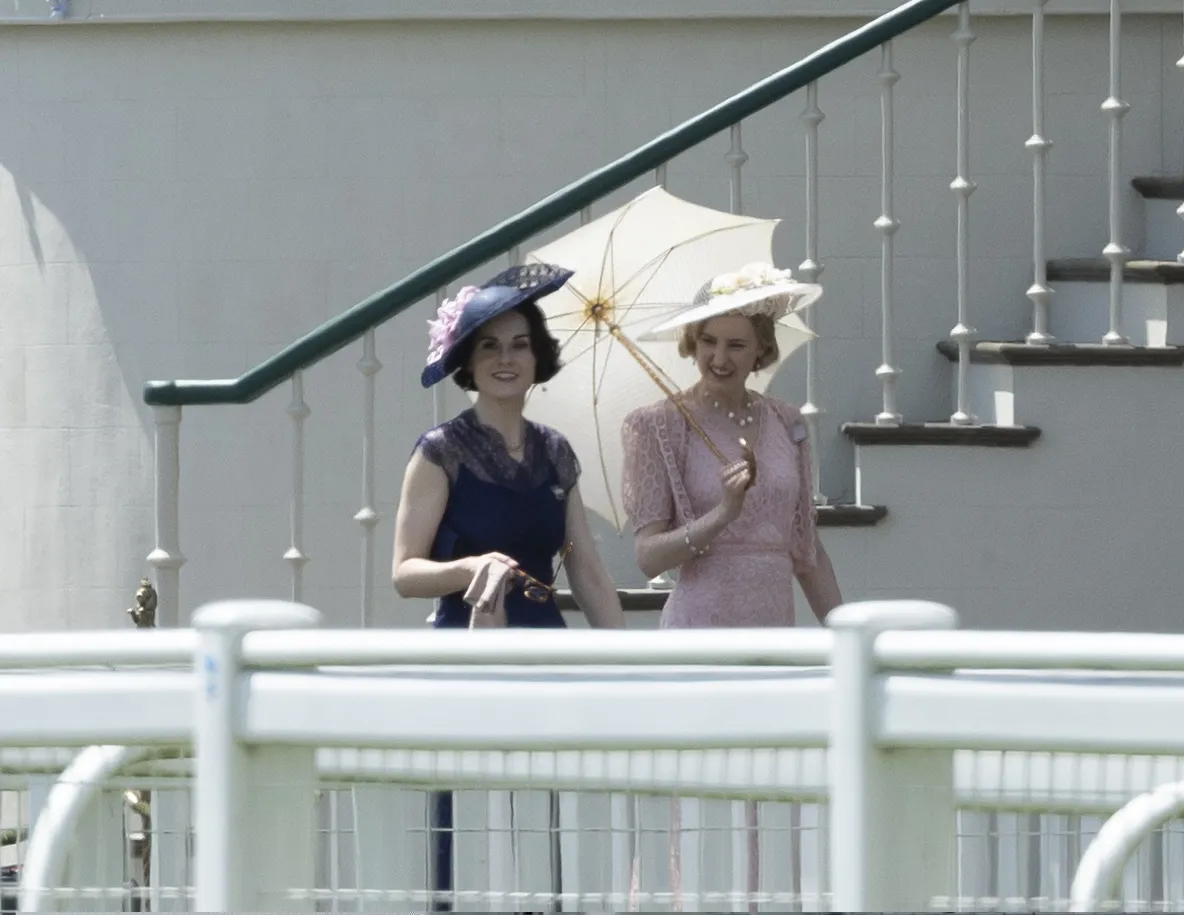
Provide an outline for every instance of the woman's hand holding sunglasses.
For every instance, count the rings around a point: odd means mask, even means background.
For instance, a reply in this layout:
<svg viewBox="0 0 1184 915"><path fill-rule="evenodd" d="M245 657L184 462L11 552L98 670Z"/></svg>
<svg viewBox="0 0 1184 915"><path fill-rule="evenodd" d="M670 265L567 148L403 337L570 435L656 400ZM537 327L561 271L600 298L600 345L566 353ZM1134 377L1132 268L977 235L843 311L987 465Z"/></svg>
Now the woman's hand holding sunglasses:
<svg viewBox="0 0 1184 915"><path fill-rule="evenodd" d="M504 604L500 597L508 588L511 581L518 573L518 564L513 558L500 553L494 552L471 558L473 575L468 589L465 594L465 599L473 608L475 614L493 614Z"/></svg>

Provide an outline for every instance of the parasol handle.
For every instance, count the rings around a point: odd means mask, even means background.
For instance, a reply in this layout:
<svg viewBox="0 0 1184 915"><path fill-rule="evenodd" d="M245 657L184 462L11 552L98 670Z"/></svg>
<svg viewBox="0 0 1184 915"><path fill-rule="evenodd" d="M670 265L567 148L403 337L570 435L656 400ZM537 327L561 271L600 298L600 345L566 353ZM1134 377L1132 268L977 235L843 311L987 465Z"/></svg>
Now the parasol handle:
<svg viewBox="0 0 1184 915"><path fill-rule="evenodd" d="M698 435L702 438L714 455L724 464L729 464L728 460L702 428L674 390L654 371L646 357L621 330L615 323L606 322L611 334L634 358L671 401ZM747 454L750 450L745 442L740 440Z"/></svg>

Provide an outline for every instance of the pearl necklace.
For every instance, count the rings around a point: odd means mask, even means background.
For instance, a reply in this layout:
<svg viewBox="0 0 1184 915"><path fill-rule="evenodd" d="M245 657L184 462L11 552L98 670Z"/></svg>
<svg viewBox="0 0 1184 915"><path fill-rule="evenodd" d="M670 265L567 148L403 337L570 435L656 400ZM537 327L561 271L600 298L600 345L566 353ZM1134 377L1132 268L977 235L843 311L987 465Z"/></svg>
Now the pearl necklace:
<svg viewBox="0 0 1184 915"><path fill-rule="evenodd" d="M742 428L750 425L755 422L755 417L751 414L751 409L754 403L752 397L747 397L742 410L749 412L742 416L738 416L736 411L731 410L727 411L727 417ZM723 409L723 406L719 400L714 400L712 403L713 408L718 411Z"/></svg>

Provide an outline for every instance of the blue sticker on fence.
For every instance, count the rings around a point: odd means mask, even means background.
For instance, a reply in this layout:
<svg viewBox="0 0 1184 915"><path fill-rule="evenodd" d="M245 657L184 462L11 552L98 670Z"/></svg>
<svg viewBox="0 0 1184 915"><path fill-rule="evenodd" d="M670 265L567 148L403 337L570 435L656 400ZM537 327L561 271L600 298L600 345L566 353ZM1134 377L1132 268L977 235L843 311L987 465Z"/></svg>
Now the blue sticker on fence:
<svg viewBox="0 0 1184 915"><path fill-rule="evenodd" d="M205 691L207 699L213 699L217 692L217 685L216 680L218 669L218 664L212 655L206 655L203 659L203 668L206 678Z"/></svg>

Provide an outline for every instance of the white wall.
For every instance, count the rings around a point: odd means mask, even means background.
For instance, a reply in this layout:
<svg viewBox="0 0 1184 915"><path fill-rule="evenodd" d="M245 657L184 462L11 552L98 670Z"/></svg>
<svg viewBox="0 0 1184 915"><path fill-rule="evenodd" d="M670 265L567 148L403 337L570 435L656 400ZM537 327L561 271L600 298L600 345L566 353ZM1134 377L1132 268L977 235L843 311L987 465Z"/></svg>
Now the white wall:
<svg viewBox="0 0 1184 915"><path fill-rule="evenodd" d="M863 446L860 460L865 498L891 505L891 515L877 531L831 531L828 539L843 586L867 598L909 597L941 601L957 608L967 628L1179 632L1184 625L1184 564L1180 564L1184 492L1177 455L1184 449L1184 425L1170 407L1184 399L1184 376L1179 368L1092 367L1015 367L1016 400L1024 406L1016 421L1041 426L1041 436L1027 449Z"/></svg>
<svg viewBox="0 0 1184 915"><path fill-rule="evenodd" d="M140 401L142 382L157 377L235 377L308 330L496 221L854 27L857 19L774 20L119 25L0 29L0 458L5 471L0 511L0 630L120 625L152 546L151 417ZM852 451L835 432L840 422L874 414L878 401L879 268L878 55L870 55L822 82L822 255L828 294L821 309L825 488L832 497L852 496ZM948 367L932 348L954 323L953 200L955 48L948 17L896 42L897 92L897 296L901 402L909 419L948 415ZM185 611L214 596L287 593L288 390L281 388L246 408L188 408L182 426L182 543ZM977 18L972 68L973 319L983 336L1018 337L1025 328L1030 270L1030 50L1027 17ZM1056 16L1047 36L1050 255L1096 255L1106 241L1105 180L1106 22L1100 17ZM356 620L359 550L361 376L356 345L308 373L307 597L339 625ZM379 623L418 625L427 608L397 602L386 581L393 510L405 457L432 417L431 399L418 388L427 305L379 330ZM1179 16L1131 16L1125 23L1126 170L1130 175L1182 170ZM804 158L798 97L745 123L745 209L786 218L777 240L778 261L795 267L803 257ZM707 204L727 207L726 137L719 137L669 166L669 190ZM620 583L640 585L628 542L604 543ZM773 385L778 394L800 401L803 363L799 353ZM889 528L836 538L894 536ZM894 518L911 508L887 495ZM644 188L640 183L615 196L606 208Z"/></svg>

